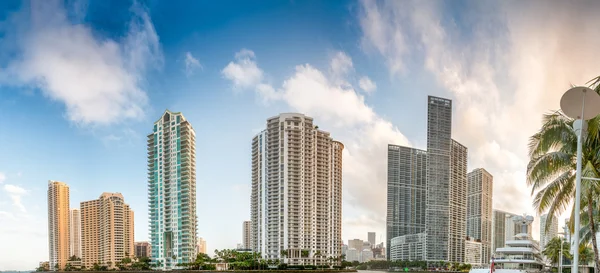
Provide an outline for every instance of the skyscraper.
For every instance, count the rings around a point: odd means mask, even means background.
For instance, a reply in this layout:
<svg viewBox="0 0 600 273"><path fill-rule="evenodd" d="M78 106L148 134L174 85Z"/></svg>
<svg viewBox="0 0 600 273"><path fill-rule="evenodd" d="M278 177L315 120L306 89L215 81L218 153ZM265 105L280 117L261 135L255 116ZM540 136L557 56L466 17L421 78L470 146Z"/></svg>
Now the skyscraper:
<svg viewBox="0 0 600 273"><path fill-rule="evenodd" d="M81 259L81 230L80 209L71 209L70 212L70 256L75 256Z"/></svg>
<svg viewBox="0 0 600 273"><path fill-rule="evenodd" d="M132 257L135 255L134 242L134 213L124 201L123 195L119 193L105 193L95 200L85 201L80 203L81 213L81 231L83 247L82 256L82 264L88 268L92 267L95 263L110 268L116 268L116 263L127 257Z"/></svg>
<svg viewBox="0 0 600 273"><path fill-rule="evenodd" d="M444 98L429 96L428 101L427 136L427 183L426 218L427 241L426 254L428 260L456 262L462 262L464 258L464 239L466 235L466 156L467 152L466 147L451 139L452 115L452 101Z"/></svg>
<svg viewBox="0 0 600 273"><path fill-rule="evenodd" d="M48 184L48 221L49 255L49 260L50 270L64 269L70 255L70 212L69 189L68 185L62 182L54 181L50 180Z"/></svg>
<svg viewBox="0 0 600 273"><path fill-rule="evenodd" d="M195 132L191 125L181 113L166 110L160 119L154 123L153 133L148 135L148 188L149 204L150 234L152 249L152 261L162 265L157 269L168 270L177 268L176 264L191 262L195 259L197 231L196 192Z"/></svg>
<svg viewBox="0 0 600 273"><path fill-rule="evenodd" d="M313 124L313 119L302 114L292 113L284 113L267 120L267 128L252 139L252 185L251 204L252 238L253 250L261 252L264 259L281 259L281 251L286 251L285 262L291 264L301 264L326 263L326 257L337 257L341 255L342 157L343 144L333 140L329 133L321 130ZM309 250L309 257L303 257L302 251ZM318 251L321 255L317 257L313 256Z"/></svg>
<svg viewBox="0 0 600 273"><path fill-rule="evenodd" d="M467 199L467 148L455 140L451 140L451 164L450 169L451 173L450 177L449 202L449 249L449 262L464 262L465 249L466 227Z"/></svg>
<svg viewBox="0 0 600 273"><path fill-rule="evenodd" d="M375 247L376 243L376 233L374 232L368 232L368 242L370 243L371 247Z"/></svg>
<svg viewBox="0 0 600 273"><path fill-rule="evenodd" d="M492 239L492 206L493 184L493 177L485 169L479 168L468 173L467 220L467 236L476 240L480 240L482 250L481 257L483 263L488 263L491 257Z"/></svg>
<svg viewBox="0 0 600 273"><path fill-rule="evenodd" d="M425 219L426 197L427 192L426 183L427 176L426 173L427 153L422 150L389 144L388 147L388 153L387 204L386 227L386 257L390 258L391 240L398 236L421 233L425 231Z"/></svg>
<svg viewBox="0 0 600 273"><path fill-rule="evenodd" d="M554 216L550 216L546 214L540 216L540 249L544 249L546 245L550 240L558 235L558 219ZM547 222L550 221L550 223Z"/></svg>
<svg viewBox="0 0 600 273"><path fill-rule="evenodd" d="M243 224L243 248L246 249L250 249L252 248L251 241L251 221L244 221Z"/></svg>

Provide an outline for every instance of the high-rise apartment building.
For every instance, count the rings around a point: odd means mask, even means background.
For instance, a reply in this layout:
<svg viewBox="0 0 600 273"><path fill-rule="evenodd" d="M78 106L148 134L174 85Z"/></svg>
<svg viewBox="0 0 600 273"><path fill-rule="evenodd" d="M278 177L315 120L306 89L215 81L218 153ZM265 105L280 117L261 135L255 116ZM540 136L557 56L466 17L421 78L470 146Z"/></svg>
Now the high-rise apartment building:
<svg viewBox="0 0 600 273"><path fill-rule="evenodd" d="M554 216L547 214L545 214L540 216L540 249L544 249L546 245L550 240L558 235L558 219Z"/></svg>
<svg viewBox="0 0 600 273"><path fill-rule="evenodd" d="M374 232L368 232L368 241L371 246L372 247L374 248L376 244L376 233Z"/></svg>
<svg viewBox="0 0 600 273"><path fill-rule="evenodd" d="M475 240L481 241L481 259L483 263L488 263L491 257L492 241L492 206L493 184L493 176L484 169L479 168L472 171L467 175L468 181L467 212L467 236Z"/></svg>
<svg viewBox="0 0 600 273"><path fill-rule="evenodd" d="M99 199L81 202L80 206L81 214L81 232L83 248L82 251L82 264L88 268L92 267L95 263L115 269L116 263L127 257L132 257L135 255L134 242L134 213L125 202L122 194L118 193L105 193L100 195Z"/></svg>
<svg viewBox="0 0 600 273"><path fill-rule="evenodd" d="M71 209L70 212L70 256L75 256L81 259L81 230L80 209Z"/></svg>
<svg viewBox="0 0 600 273"><path fill-rule="evenodd" d="M394 237L421 233L425 231L425 214L427 191L426 174L427 153L423 150L388 144L387 204L386 227L386 257L390 257L391 241Z"/></svg>
<svg viewBox="0 0 600 273"><path fill-rule="evenodd" d="M285 262L291 264L301 264L326 263L328 257L337 257L341 255L342 157L343 144L332 139L329 133L322 130L315 126L311 117L295 113L284 113L267 120L267 128L252 139L252 185L251 204L252 238L253 250L261 252L264 259L280 259L282 250L286 252ZM308 258L301 254L308 250ZM322 255L314 256L318 251Z"/></svg>
<svg viewBox="0 0 600 273"><path fill-rule="evenodd" d="M491 252L493 256L497 248L501 248L505 246L506 239L512 240L514 234L514 230L518 230L518 226L511 220L515 216L519 215L515 214L494 209L493 211L492 224L492 245Z"/></svg>
<svg viewBox="0 0 600 273"><path fill-rule="evenodd" d="M251 239L251 221L244 221L243 224L243 248L246 249L250 249L252 248Z"/></svg>
<svg viewBox="0 0 600 273"><path fill-rule="evenodd" d="M207 254L206 247L206 242L202 237L198 237L197 240L196 252L197 254L202 253Z"/></svg>
<svg viewBox="0 0 600 273"><path fill-rule="evenodd" d="M425 217L427 237L426 249L427 259L435 261L464 262L464 240L466 236L466 177L467 151L466 147L451 139L452 115L452 100L429 96L428 101L427 136L427 182L426 213Z"/></svg>
<svg viewBox="0 0 600 273"><path fill-rule="evenodd" d="M48 198L48 227L49 249L49 260L50 270L63 270L65 267L70 256L70 204L69 189L68 185L62 182L54 181L50 180L48 183L48 190L47 194Z"/></svg>
<svg viewBox="0 0 600 273"><path fill-rule="evenodd" d="M467 202L467 147L452 139L451 144L450 188L449 190L450 196L449 217L449 261L454 262L464 262L465 250L466 226Z"/></svg>
<svg viewBox="0 0 600 273"><path fill-rule="evenodd" d="M177 268L177 264L191 262L195 259L197 231L196 194L195 132L191 125L181 113L166 110L160 119L154 123L153 133L148 135L148 188L149 204L150 234L152 249L152 261L161 265L158 269L169 270Z"/></svg>
<svg viewBox="0 0 600 273"><path fill-rule="evenodd" d="M150 257L151 251L151 244L148 242L136 242L134 243L135 253L135 257Z"/></svg>

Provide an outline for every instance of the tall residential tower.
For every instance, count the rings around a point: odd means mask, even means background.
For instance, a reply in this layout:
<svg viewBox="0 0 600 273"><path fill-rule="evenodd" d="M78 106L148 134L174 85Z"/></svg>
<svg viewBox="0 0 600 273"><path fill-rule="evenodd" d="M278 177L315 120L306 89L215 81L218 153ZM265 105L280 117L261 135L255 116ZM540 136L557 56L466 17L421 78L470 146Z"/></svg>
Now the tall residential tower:
<svg viewBox="0 0 600 273"><path fill-rule="evenodd" d="M342 156L343 144L332 139L329 133L321 130L313 124L313 119L302 114L292 113L284 113L267 120L267 128L252 139L252 185L251 204L252 238L253 250L261 252L264 259L280 259L282 251L286 252L285 259L288 264L301 264L326 263L328 257L341 257L342 167Z"/></svg>
<svg viewBox="0 0 600 273"><path fill-rule="evenodd" d="M80 203L81 215L81 232L83 248L81 260L83 265L90 269L95 263L110 268L116 268L117 263L124 258L131 258L135 256L134 241L134 213L124 201L123 195L119 193L105 193L95 200L85 201Z"/></svg>
<svg viewBox="0 0 600 273"><path fill-rule="evenodd" d="M252 248L251 241L251 221L244 221L243 224L243 248L246 249L250 249Z"/></svg>
<svg viewBox="0 0 600 273"><path fill-rule="evenodd" d="M389 144L388 147L388 155L387 196L386 235L386 257L390 257L391 241L395 237L420 233L425 232L425 219L426 197L427 192L426 183L426 171L427 153L422 150Z"/></svg>
<svg viewBox="0 0 600 273"><path fill-rule="evenodd" d="M493 183L493 177L485 169L479 168L468 173L467 219L467 236L476 240L480 240L482 247L481 259L483 263L489 263L492 251L492 205Z"/></svg>
<svg viewBox="0 0 600 273"><path fill-rule="evenodd" d="M70 214L70 256L75 256L79 258L83 257L82 256L81 249L81 226L80 209L71 209Z"/></svg>
<svg viewBox="0 0 600 273"><path fill-rule="evenodd" d="M68 185L62 182L54 181L50 180L48 184L48 221L49 255L49 262L50 270L64 270L67 262L70 256L70 208L69 189Z"/></svg>
<svg viewBox="0 0 600 273"><path fill-rule="evenodd" d="M464 262L464 239L466 235L466 161L467 151L466 147L451 139L452 117L452 100L432 96L428 96L427 139L427 177L426 224L427 235L426 242L426 254L427 260L437 261Z"/></svg>
<svg viewBox="0 0 600 273"><path fill-rule="evenodd" d="M191 262L195 259L197 230L196 195L195 132L191 125L181 113L166 110L160 119L154 123L153 132L148 135L148 186L150 229L150 234L152 249L152 261L162 265L157 269L168 270L177 268L177 264Z"/></svg>
<svg viewBox="0 0 600 273"><path fill-rule="evenodd" d="M548 214L545 214L540 216L540 248L543 249L550 240L558 235L558 219L555 217Z"/></svg>

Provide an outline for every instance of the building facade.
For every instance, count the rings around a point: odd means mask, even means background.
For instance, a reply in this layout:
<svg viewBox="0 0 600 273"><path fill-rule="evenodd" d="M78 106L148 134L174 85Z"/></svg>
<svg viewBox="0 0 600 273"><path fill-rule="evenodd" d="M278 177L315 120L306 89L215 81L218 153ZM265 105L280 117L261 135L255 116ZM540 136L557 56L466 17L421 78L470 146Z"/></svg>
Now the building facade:
<svg viewBox="0 0 600 273"><path fill-rule="evenodd" d="M472 239L470 239L465 241L465 263L467 263L473 265L480 265L484 263L486 263L483 257L483 244Z"/></svg>
<svg viewBox="0 0 600 273"><path fill-rule="evenodd" d="M546 245L550 240L558 235L558 219L554 216L552 216L548 214L545 214L540 216L540 249L544 249Z"/></svg>
<svg viewBox="0 0 600 273"><path fill-rule="evenodd" d="M452 118L452 100L432 96L428 96L427 139L427 186L425 218L427 238L426 248L427 260L434 261L464 262L464 240L466 236L466 198L467 184L466 179L467 159L467 148L451 138Z"/></svg>
<svg viewBox="0 0 600 273"><path fill-rule="evenodd" d="M83 265L87 268L91 268L95 263L110 268L115 268L117 263L124 258L130 258L135 255L134 240L134 213L125 202L122 194L118 193L105 193L95 200L85 201L80 203L81 215L81 231L83 248L81 260Z"/></svg>
<svg viewBox="0 0 600 273"><path fill-rule="evenodd" d="M491 252L493 256L497 248L505 247L505 243L507 238L512 240L514 236L514 230L519 228L517 227L512 220L512 217L519 216L516 214L494 209L492 219L492 245Z"/></svg>
<svg viewBox="0 0 600 273"><path fill-rule="evenodd" d="M197 245L196 252L197 254L202 253L207 254L206 246L206 242L202 237L198 237L197 240Z"/></svg>
<svg viewBox="0 0 600 273"><path fill-rule="evenodd" d="M154 123L153 133L148 135L148 188L149 204L150 234L152 249L152 261L161 265L158 269L167 270L176 269L178 263L187 263L195 260L197 231L196 190L195 132L191 125L181 113L166 110L160 119Z"/></svg>
<svg viewBox="0 0 600 273"><path fill-rule="evenodd" d="M70 256L75 256L81 259L81 226L80 213L79 209L71 209L70 212Z"/></svg>
<svg viewBox="0 0 600 273"><path fill-rule="evenodd" d="M136 242L134 243L135 253L135 257L150 257L151 253L151 245L149 242L145 241L141 242Z"/></svg>
<svg viewBox="0 0 600 273"><path fill-rule="evenodd" d="M251 221L244 221L243 224L243 248L246 249L250 249L252 248L251 239Z"/></svg>
<svg viewBox="0 0 600 273"><path fill-rule="evenodd" d="M70 256L70 248L71 244L70 239L70 198L68 185L62 182L49 180L48 185L48 190L47 194L48 200L48 227L49 249L49 261L50 270L56 271L64 269Z"/></svg>
<svg viewBox="0 0 600 273"><path fill-rule="evenodd" d="M492 212L493 176L484 169L479 168L472 171L467 175L468 185L467 208L467 236L477 241L481 242L482 251L481 256L483 263L488 263L491 257L492 249Z"/></svg>
<svg viewBox="0 0 600 273"><path fill-rule="evenodd" d="M326 263L328 257L337 257L341 255L342 157L343 144L332 139L329 133L321 130L313 124L313 119L302 114L284 113L267 120L267 128L252 139L252 185L251 204L252 238L253 250L262 253L264 259L284 259L287 264ZM309 258L301 255L303 250L309 250ZM318 257L312 256L317 252L322 254ZM285 258L281 256L282 251L286 252Z"/></svg>
<svg viewBox="0 0 600 273"><path fill-rule="evenodd" d="M400 236L425 232L425 214L427 190L426 173L427 153L422 150L406 147L394 145L388 145L387 204L386 227L386 235L387 257L390 257L390 253L391 239Z"/></svg>
<svg viewBox="0 0 600 273"><path fill-rule="evenodd" d="M376 233L374 232L368 232L368 241L372 247L375 247L376 243Z"/></svg>
<svg viewBox="0 0 600 273"><path fill-rule="evenodd" d="M419 233L415 234L412 234L400 236L391 239L390 246L390 252L389 261L396 261L400 260L405 261L411 260L412 261L423 261L427 260L426 252L426 248L427 236L425 233Z"/></svg>
<svg viewBox="0 0 600 273"><path fill-rule="evenodd" d="M464 262L465 249L466 227L467 201L467 148L463 145L453 139L451 142L451 165L450 169L451 173L450 188L449 195L450 199L449 212L450 217L449 220L449 262Z"/></svg>

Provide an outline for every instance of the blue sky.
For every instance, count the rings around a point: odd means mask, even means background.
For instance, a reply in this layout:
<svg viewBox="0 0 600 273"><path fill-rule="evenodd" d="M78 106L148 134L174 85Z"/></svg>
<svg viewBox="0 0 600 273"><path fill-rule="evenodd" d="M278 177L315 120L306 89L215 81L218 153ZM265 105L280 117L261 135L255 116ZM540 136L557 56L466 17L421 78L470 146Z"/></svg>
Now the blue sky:
<svg viewBox="0 0 600 273"><path fill-rule="evenodd" d="M264 127L266 119L281 112L302 112L315 118L315 122L345 144L344 161L343 239L366 238L366 231L385 232L386 149L388 143L425 148L426 95L444 96L454 100L453 137L469 148L469 170L483 166L495 176L494 207L520 213L534 213L524 177L527 159L526 140L540 124L541 113L557 108L560 96L570 83L582 84L599 73L591 62L600 41L592 9L583 4L538 1L517 7L515 2L426 1L198 1L184 2L150 1L97 1L73 0L65 1L0 1L0 202L0 240L6 247L0 247L0 270L30 269L48 258L46 188L48 180L64 181L71 186L71 208L104 192L121 192L135 212L136 240L147 240L146 136L165 109L182 112L196 129L199 235L207 240L208 250L232 248L242 240L242 222L249 219L250 153L251 137ZM576 51L569 51L568 39L586 40Z"/></svg>

